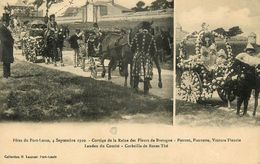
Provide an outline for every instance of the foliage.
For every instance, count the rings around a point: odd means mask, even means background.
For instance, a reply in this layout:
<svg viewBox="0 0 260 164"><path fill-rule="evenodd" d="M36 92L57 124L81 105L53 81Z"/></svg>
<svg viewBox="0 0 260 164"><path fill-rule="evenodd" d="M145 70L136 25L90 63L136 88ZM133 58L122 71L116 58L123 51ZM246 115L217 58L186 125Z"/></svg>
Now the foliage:
<svg viewBox="0 0 260 164"><path fill-rule="evenodd" d="M134 10L136 12L143 11L154 10L158 10L170 8L173 8L174 4L174 2L173 1L161 0L156 0L150 4L152 5L150 6L145 6L145 3L142 1L137 2L136 6L133 8L131 9Z"/></svg>
<svg viewBox="0 0 260 164"><path fill-rule="evenodd" d="M144 11L148 11L148 6L145 7L145 3L142 1L138 1L140 2L137 2L136 6L133 8L131 9L134 10L136 12Z"/></svg>
<svg viewBox="0 0 260 164"><path fill-rule="evenodd" d="M34 0L34 2L32 3L35 7L36 5L37 10L44 2L44 0Z"/></svg>
<svg viewBox="0 0 260 164"><path fill-rule="evenodd" d="M173 1L170 2L166 0L155 0L155 1L151 3L150 9L153 10L158 10L170 8L173 8Z"/></svg>

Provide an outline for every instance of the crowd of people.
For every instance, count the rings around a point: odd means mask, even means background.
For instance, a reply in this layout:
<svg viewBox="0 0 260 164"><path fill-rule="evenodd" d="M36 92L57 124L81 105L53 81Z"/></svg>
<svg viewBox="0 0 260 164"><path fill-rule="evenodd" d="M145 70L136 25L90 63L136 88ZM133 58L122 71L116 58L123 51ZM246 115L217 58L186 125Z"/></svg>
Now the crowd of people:
<svg viewBox="0 0 260 164"><path fill-rule="evenodd" d="M158 47L156 46L156 42L154 38L154 31L152 30L151 23L143 21L137 28L138 29L133 38L129 38L128 43L133 53L133 75L134 83L133 87L138 91L138 85L139 81L143 76L144 83L147 84L144 88L145 93L148 93L149 88L147 87L151 79L152 81L153 56L157 54ZM67 40L74 52L74 67L77 67L81 64L83 71L85 66L84 64L87 56L90 56L89 52L92 53L99 53L101 48L100 39L104 34L100 29L97 23L94 23L92 28L88 34L88 36L86 36L86 32L84 30L76 29L74 33L67 38ZM1 60L4 64L4 78L8 78L11 76L10 71L10 65L13 61L13 50L14 40L11 31L15 33L15 30L10 30L9 26L10 20L9 14L5 13L2 20L4 25L1 28L1 33L0 38L1 42L0 53ZM50 15L47 24L47 28L45 32L45 41L52 46L52 51L47 51L53 53L57 53L59 52L53 52L57 50L56 44L54 39L59 31L59 27L55 20L55 15ZM15 26L11 29L16 29L20 25L17 20L17 17L14 17L12 22ZM121 30L121 34L127 34L127 30ZM51 54L49 52L46 56L51 58ZM88 45L88 41L92 42L92 46ZM44 58L47 60L49 58Z"/></svg>

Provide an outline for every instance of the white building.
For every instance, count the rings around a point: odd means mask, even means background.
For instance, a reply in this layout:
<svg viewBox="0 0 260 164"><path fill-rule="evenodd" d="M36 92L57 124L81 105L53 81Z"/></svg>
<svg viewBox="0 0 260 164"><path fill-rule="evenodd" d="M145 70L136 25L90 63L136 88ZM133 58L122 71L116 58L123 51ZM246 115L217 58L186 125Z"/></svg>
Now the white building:
<svg viewBox="0 0 260 164"><path fill-rule="evenodd" d="M133 11L127 8L122 6L115 3L114 4L114 0L110 1L99 1L93 2L93 0L81 7L69 7L65 12L63 16L59 17L57 17L57 22L60 23L64 23L83 22L96 22L100 21L101 17L109 15L119 15L125 13L133 12Z"/></svg>

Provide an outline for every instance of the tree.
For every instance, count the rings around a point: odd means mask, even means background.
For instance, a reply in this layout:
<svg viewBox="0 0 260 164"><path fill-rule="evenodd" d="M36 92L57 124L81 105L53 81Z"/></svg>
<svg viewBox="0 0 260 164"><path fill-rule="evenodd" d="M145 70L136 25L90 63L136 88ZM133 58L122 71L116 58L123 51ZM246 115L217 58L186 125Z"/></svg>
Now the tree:
<svg viewBox="0 0 260 164"><path fill-rule="evenodd" d="M41 8L41 4L42 5L44 1L42 0L34 0L32 3L35 8L36 6L37 15L38 17L38 12L40 6Z"/></svg>
<svg viewBox="0 0 260 164"><path fill-rule="evenodd" d="M145 7L145 3L143 1L139 1L138 3L137 1L136 7L135 7L131 9L137 12L142 11L147 11L148 10L148 6Z"/></svg>
<svg viewBox="0 0 260 164"><path fill-rule="evenodd" d="M42 0L34 0L34 2L32 3L37 9L45 2Z"/></svg>
<svg viewBox="0 0 260 164"><path fill-rule="evenodd" d="M64 1L62 0L47 0L46 3L46 16L48 16L48 14L50 7L54 4L60 3Z"/></svg>
<svg viewBox="0 0 260 164"><path fill-rule="evenodd" d="M155 0L155 1L151 3L150 9L153 10L158 10L170 8L173 8L173 1L161 0Z"/></svg>

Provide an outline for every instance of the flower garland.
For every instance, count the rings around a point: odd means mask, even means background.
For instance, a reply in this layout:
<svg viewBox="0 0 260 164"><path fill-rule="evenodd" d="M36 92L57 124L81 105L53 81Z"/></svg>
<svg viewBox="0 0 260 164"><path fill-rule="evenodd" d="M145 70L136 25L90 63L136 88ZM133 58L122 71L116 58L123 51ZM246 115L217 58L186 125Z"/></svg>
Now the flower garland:
<svg viewBox="0 0 260 164"><path fill-rule="evenodd" d="M197 72L199 75L200 80L194 81L197 82L202 83L202 89L201 93L197 92L195 97L198 97L204 100L208 98L212 97L213 92L219 88L219 87L224 85L224 83L226 75L230 73L229 69L233 63L233 59L232 48L228 41L227 42L228 38L225 36L217 33L214 31L202 30L199 32L194 32L190 34L189 34L183 39L179 45L179 49L180 55L176 59L180 62L176 65L183 70L191 70ZM205 34L209 34L215 38L216 37L217 37L224 40L226 49L227 51L227 55L226 59L224 63L220 65L217 65L215 69L213 71L209 72L203 64L203 63L200 59L202 55L201 53L202 41L202 40L205 35ZM189 56L189 59L185 60L186 52L186 48L185 50L186 42L191 38L193 38L196 37L195 46L195 51L196 55ZM184 90L179 93L182 95L189 94L184 92L188 88L181 88ZM189 101L188 97L185 101Z"/></svg>

